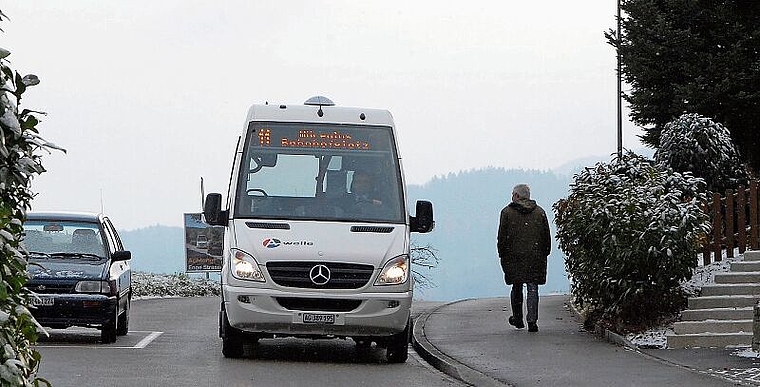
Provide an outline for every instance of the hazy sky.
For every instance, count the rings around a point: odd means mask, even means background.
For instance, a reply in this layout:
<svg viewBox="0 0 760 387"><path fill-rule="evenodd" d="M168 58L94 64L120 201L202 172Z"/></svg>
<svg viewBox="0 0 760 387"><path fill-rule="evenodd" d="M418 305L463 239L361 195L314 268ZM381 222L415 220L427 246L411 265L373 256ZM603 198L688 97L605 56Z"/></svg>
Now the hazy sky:
<svg viewBox="0 0 760 387"><path fill-rule="evenodd" d="M207 1L169 0L89 1L6 1L0 8L11 20L1 24L0 46L11 51L11 66L22 74L35 73L43 81L27 93L22 107L48 112L39 127L44 138L68 150L68 154L54 153L42 159L48 172L34 181L34 210L106 211L121 230L158 224L181 226L184 212L200 211L200 177L204 177L206 192L226 192L233 149L242 129L247 108L254 103L300 104L312 95L326 95L339 105L388 108L395 118L408 183L421 184L438 175L484 167L551 169L571 160L594 155L607 156L616 151L615 50L605 42L603 32L615 26L616 2L596 0L575 1L559 0L468 2L415 1ZM640 131L624 119L624 147L638 149Z"/></svg>

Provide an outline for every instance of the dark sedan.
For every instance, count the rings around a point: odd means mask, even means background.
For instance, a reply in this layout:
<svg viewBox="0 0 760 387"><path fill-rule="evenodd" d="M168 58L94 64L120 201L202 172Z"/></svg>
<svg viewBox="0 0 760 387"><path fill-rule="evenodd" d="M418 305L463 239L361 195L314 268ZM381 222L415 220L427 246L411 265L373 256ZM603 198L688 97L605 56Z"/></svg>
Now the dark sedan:
<svg viewBox="0 0 760 387"><path fill-rule="evenodd" d="M25 235L24 244L29 254L30 262L28 269L31 278L26 286L32 293L32 314L41 325L53 328L66 328L72 326L94 327L101 330L101 341L105 343L115 342L118 335L126 335L128 331L131 287L130 251L125 251L120 238L109 218L101 214L77 213L29 213L24 224Z"/></svg>

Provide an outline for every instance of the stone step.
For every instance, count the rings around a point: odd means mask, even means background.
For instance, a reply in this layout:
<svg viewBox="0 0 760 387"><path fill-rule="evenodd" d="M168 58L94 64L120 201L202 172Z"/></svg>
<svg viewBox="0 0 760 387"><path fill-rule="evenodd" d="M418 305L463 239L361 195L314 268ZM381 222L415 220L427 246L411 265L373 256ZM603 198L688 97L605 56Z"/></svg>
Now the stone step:
<svg viewBox="0 0 760 387"><path fill-rule="evenodd" d="M733 295L756 295L760 300L760 283L740 283L738 284L707 284L702 287L700 296L710 296Z"/></svg>
<svg viewBox="0 0 760 387"><path fill-rule="evenodd" d="M730 268L731 272L760 272L760 260L755 261L736 261L730 263Z"/></svg>
<svg viewBox="0 0 760 387"><path fill-rule="evenodd" d="M753 250L751 251L746 251L743 253L743 257L744 261L760 261L760 250Z"/></svg>
<svg viewBox="0 0 760 387"><path fill-rule="evenodd" d="M716 273L714 277L714 283L718 284L733 283L760 283L760 271L754 271L752 272L742 272L734 273L732 272Z"/></svg>
<svg viewBox="0 0 760 387"><path fill-rule="evenodd" d="M753 333L753 319L747 319L745 320L714 320L692 321L681 321L674 323L673 329L676 334L716 333Z"/></svg>
<svg viewBox="0 0 760 387"><path fill-rule="evenodd" d="M754 314L753 307L743 307L741 308L721 308L699 309L688 309L681 312L681 321L699 321L711 319L720 320L739 320L754 319Z"/></svg>
<svg viewBox="0 0 760 387"><path fill-rule="evenodd" d="M753 307L758 302L758 297L751 295L733 295L727 296L715 296L693 297L688 299L688 308L693 309L729 308L738 307Z"/></svg>
<svg viewBox="0 0 760 387"><path fill-rule="evenodd" d="M691 348L700 347L704 348L709 347L744 346L750 346L752 343L753 334L751 333L708 333L686 334L681 335L677 334L670 334L666 335L667 343L668 348Z"/></svg>

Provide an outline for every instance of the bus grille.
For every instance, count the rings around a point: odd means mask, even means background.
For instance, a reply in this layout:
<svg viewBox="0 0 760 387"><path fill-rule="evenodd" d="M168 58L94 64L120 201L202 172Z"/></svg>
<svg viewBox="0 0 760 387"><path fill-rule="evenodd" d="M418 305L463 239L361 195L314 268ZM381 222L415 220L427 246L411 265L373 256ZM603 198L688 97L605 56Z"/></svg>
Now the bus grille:
<svg viewBox="0 0 760 387"><path fill-rule="evenodd" d="M286 309L298 311L314 311L337 312L349 312L358 308L361 304L361 300L325 299L277 297L276 299L279 304Z"/></svg>
<svg viewBox="0 0 760 387"><path fill-rule="evenodd" d="M352 264L346 263L320 262L270 262L266 264L270 276L277 285L298 288L323 289L357 289L366 285L369 281L375 268L371 265ZM329 281L323 284L318 284L311 280L310 275L311 270L317 265L322 265L329 269L330 274Z"/></svg>

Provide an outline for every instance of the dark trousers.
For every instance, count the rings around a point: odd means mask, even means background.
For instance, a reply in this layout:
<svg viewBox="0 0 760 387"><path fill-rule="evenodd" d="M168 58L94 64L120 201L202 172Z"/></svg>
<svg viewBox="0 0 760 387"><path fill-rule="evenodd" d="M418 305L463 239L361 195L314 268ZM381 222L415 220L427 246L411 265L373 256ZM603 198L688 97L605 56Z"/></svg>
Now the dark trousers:
<svg viewBox="0 0 760 387"><path fill-rule="evenodd" d="M512 315L521 320L523 315L523 285L526 285L527 289L527 314L526 318L527 322L535 323L538 319L538 303L539 299L538 292L538 284L532 283L523 284L521 283L516 283L512 285L510 297L511 299Z"/></svg>

